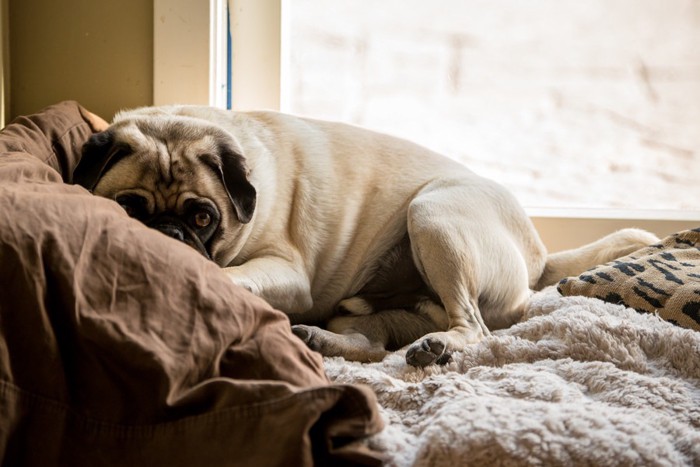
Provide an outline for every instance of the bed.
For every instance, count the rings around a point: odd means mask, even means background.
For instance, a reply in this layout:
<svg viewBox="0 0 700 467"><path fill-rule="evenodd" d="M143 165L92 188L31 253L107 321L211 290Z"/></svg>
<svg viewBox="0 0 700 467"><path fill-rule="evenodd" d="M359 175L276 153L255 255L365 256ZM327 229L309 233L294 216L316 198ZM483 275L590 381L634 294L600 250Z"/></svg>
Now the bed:
<svg viewBox="0 0 700 467"><path fill-rule="evenodd" d="M291 334L286 317L246 291L231 286L219 269L189 248L128 218L114 202L94 197L69 180L85 139L105 123L75 102L63 102L14 121L0 135L0 456L4 465L427 465L700 465L700 332L695 330L695 271L700 232L687 232L624 261L534 294L522 322L454 355L448 364L418 369L406 365L403 350L378 363L365 364L319 357ZM659 273L658 267L636 268L637 264L653 264L657 255L666 255L664 267L688 270L682 285L651 284L647 272ZM632 302L639 294L613 288L627 280L635 282L624 290L649 283L661 304L648 312Z"/></svg>
<svg viewBox="0 0 700 467"><path fill-rule="evenodd" d="M699 465L700 461L700 334L628 308L585 297L562 297L553 286L533 296L524 321L456 354L445 367L432 366L422 370L405 366L401 351L375 364L361 364L326 358L326 371L334 383L365 383L375 391L386 428L369 440L380 451L392 453L391 465L453 466L462 465Z"/></svg>

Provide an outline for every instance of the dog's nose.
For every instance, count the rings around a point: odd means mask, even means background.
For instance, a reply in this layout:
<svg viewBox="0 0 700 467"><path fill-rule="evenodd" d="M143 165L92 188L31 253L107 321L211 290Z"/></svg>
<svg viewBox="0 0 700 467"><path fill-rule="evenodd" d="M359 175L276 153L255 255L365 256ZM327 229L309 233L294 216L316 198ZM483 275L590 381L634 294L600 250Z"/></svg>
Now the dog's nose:
<svg viewBox="0 0 700 467"><path fill-rule="evenodd" d="M162 224L164 225L159 225L153 226L158 230L167 235L177 240L184 242L184 233L181 228L176 226L167 224Z"/></svg>

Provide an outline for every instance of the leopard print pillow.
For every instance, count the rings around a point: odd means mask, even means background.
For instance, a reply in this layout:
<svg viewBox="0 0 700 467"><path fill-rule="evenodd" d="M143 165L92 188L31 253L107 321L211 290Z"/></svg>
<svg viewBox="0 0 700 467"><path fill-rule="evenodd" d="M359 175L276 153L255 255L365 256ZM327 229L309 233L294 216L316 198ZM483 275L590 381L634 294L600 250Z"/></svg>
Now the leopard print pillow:
<svg viewBox="0 0 700 467"><path fill-rule="evenodd" d="M657 313L659 317L680 326L700 331L700 228L677 233L665 238L661 242L639 250L627 256L594 268L577 277L564 278L558 285L559 292L564 296L579 295L598 298L611 303L622 304L642 312Z"/></svg>

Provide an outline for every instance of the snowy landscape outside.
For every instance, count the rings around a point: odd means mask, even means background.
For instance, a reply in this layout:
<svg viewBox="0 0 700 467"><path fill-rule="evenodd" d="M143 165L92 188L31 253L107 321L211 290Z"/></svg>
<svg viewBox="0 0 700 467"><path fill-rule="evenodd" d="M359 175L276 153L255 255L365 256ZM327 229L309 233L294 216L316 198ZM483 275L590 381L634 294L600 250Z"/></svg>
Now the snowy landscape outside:
<svg viewBox="0 0 700 467"><path fill-rule="evenodd" d="M612 208L658 210L700 210L700 0L432 0L290 0L285 3L285 28L289 51L283 76L286 100L283 110L313 117L340 120L408 138L464 163L476 172L509 186L525 206L557 208Z"/></svg>

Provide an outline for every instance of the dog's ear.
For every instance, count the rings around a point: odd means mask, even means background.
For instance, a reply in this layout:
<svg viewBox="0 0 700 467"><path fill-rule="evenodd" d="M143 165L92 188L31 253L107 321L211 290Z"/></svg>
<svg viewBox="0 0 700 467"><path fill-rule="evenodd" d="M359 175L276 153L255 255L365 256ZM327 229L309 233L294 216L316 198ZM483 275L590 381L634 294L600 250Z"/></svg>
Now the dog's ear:
<svg viewBox="0 0 700 467"><path fill-rule="evenodd" d="M110 129L105 131L93 134L83 146L82 151L81 158L74 170L72 176L72 183L80 185L92 191L103 174L115 163L129 153L129 148L123 145L116 145L114 134Z"/></svg>
<svg viewBox="0 0 700 467"><path fill-rule="evenodd" d="M244 158L226 143L221 143L219 146L219 154L215 156L208 155L204 157L204 160L214 171L221 179L234 209L237 219L244 224L249 222L252 218L255 208L257 195L255 189L248 179L247 174L247 169Z"/></svg>

